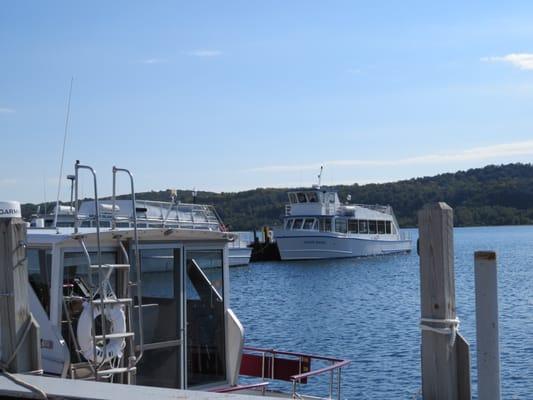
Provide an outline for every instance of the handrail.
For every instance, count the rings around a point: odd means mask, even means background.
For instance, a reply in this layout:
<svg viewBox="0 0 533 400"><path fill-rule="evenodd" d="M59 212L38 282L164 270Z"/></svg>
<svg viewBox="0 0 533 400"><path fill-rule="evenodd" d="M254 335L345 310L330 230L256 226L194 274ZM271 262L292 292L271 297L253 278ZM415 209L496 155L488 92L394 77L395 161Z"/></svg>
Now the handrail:
<svg viewBox="0 0 533 400"><path fill-rule="evenodd" d="M116 203L116 176L117 172L125 172L130 178L133 225L134 233L133 246L135 262L136 282L136 290L138 306L139 341L139 353L135 360L135 364L138 364L142 358L144 353L144 344L142 298L142 284L139 247L137 224L137 220L136 203L133 174L127 169L113 166L112 173L113 171L112 213L113 219L115 219Z"/></svg>
<svg viewBox="0 0 533 400"><path fill-rule="evenodd" d="M96 170L88 165L82 165L79 160L76 160L75 167L75 222L74 231L77 235L78 231L79 188L79 169L85 169L91 172L93 178L94 192L94 198L96 226L97 258L98 272L99 280L100 306L103 314L105 297L104 288L104 278L102 266L101 255L100 220ZM90 300L91 314L91 324L93 348L95 360L95 364L97 363L96 348L96 332L94 314L94 284L92 280L91 266L91 262L89 262L88 269L88 276L91 288L91 296ZM103 354L107 354L106 325L106 318L101 318L103 343ZM89 261L90 257L85 246L84 245L84 250Z"/></svg>
<svg viewBox="0 0 533 400"><path fill-rule="evenodd" d="M290 376L291 380L299 381L299 380L313 376L319 375L326 372L341 368L351 363L351 361L349 360L343 360L338 362L337 362L329 366L325 367L312 371L296 375Z"/></svg>
<svg viewBox="0 0 533 400"><path fill-rule="evenodd" d="M259 348L251 346L244 346L243 350L258 352L262 352L274 354L294 356L301 357L307 357L320 360L337 362L348 361L343 359L333 357L314 355L310 354L300 353L270 349Z"/></svg>
<svg viewBox="0 0 533 400"><path fill-rule="evenodd" d="M304 379L315 376L321 375L330 371L330 388L329 399L332 399L334 383L334 374L337 370L337 399L340 400L341 386L341 369L352 362L349 360L332 357L315 355L270 349L266 349L254 347L246 346L243 351L255 352L262 353L264 358L266 354L270 354L272 358L271 364L272 379L274 379L274 371L275 355L285 355L299 358L301 363L303 358L305 358L329 362L332 364L325 367L310 371L289 376L289 378L292 383L292 398L300 398L297 392L297 385L301 383ZM264 380L264 363L262 375Z"/></svg>

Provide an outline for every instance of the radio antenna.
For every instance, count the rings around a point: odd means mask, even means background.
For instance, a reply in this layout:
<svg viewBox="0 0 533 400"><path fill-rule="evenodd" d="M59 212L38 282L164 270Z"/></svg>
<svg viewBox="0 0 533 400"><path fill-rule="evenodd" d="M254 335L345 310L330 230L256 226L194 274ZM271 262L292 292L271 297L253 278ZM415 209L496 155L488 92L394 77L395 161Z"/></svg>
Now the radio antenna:
<svg viewBox="0 0 533 400"><path fill-rule="evenodd" d="M64 133L63 144L61 157L59 174L58 181L57 197L55 211L54 223L54 227L57 231L57 227L59 208L59 202L61 187L61 180L63 171L64 157L67 137L69 121L70 111L71 97L74 77L72 75L70 86L68 98L65 124Z"/></svg>

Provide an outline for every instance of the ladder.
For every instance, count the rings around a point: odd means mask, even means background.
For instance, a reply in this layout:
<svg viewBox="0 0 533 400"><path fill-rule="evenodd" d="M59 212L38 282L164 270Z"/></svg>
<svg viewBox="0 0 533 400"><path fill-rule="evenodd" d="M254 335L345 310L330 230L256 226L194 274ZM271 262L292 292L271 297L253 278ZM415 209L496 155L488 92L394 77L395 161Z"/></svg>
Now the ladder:
<svg viewBox="0 0 533 400"><path fill-rule="evenodd" d="M130 267L128 253L124 245L120 234L115 235L121 252L124 264L111 264L102 262L99 202L96 172L93 168L76 161L75 168L75 194L74 211L75 215L74 230L74 236L78 241L84 253L88 266L89 301L91 326L92 350L93 358L88 360L89 367L95 380L113 380L116 375L126 374L126 383L135 384L136 365L142 357L143 345L142 324L141 281L139 263L138 239L136 221L134 211L134 235L132 245L135 257L136 271L136 283L130 282ZM94 263L85 241L85 235L79 231L79 206L78 187L80 170L87 170L92 174L94 190L94 197L96 237L96 259ZM116 333L111 332L106 317L109 311L117 306L124 312L125 320L125 331ZM139 353L136 354L133 326L132 312L133 302L131 291L132 286L137 286L137 292L139 315L139 334L140 340ZM108 340L119 340L123 356L108 357ZM115 196L115 176L118 171L127 171L131 178L132 198L135 203L133 177L129 171L113 167L113 200ZM117 289L118 294L114 291L110 280L114 271L118 282L122 283ZM97 333L97 326L95 312L100 314L101 331ZM98 278L95 283L94 271ZM101 347L97 349L97 343L101 343Z"/></svg>

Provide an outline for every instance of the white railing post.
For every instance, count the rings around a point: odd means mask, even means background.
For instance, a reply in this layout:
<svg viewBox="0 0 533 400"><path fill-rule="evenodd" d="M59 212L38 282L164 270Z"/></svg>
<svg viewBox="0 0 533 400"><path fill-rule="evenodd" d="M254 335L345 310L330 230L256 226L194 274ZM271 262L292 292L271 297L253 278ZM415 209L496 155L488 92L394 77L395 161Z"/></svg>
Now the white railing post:
<svg viewBox="0 0 533 400"><path fill-rule="evenodd" d="M475 282L476 316L477 356L478 382L478 395L479 399L488 400L499 400L501 396L500 372L499 336L498 315L497 274L496 253L491 251L479 251L475 253Z"/></svg>

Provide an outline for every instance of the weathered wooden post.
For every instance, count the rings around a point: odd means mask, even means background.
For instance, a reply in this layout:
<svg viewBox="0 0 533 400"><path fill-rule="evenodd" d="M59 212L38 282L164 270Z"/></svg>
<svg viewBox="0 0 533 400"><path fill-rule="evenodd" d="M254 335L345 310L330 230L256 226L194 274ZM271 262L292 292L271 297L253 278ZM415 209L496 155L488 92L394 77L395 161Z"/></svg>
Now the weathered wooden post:
<svg viewBox="0 0 533 400"><path fill-rule="evenodd" d="M39 339L39 326L32 316L28 304L28 278L26 252L26 223L21 219L20 204L16 202L0 202L0 368L13 372L23 372L41 369L41 363Z"/></svg>
<svg viewBox="0 0 533 400"><path fill-rule="evenodd" d="M499 336L498 315L497 274L496 253L491 251L479 251L475 253L475 281L476 315L477 357L478 381L478 395L479 399L488 400L500 400L500 372Z"/></svg>
<svg viewBox="0 0 533 400"><path fill-rule="evenodd" d="M421 319L422 339L421 350L422 372L422 395L425 400L441 400L470 399L470 364L468 344L457 331L459 322L456 315L454 265L453 230L453 209L443 202L426 206L418 212L421 298Z"/></svg>

